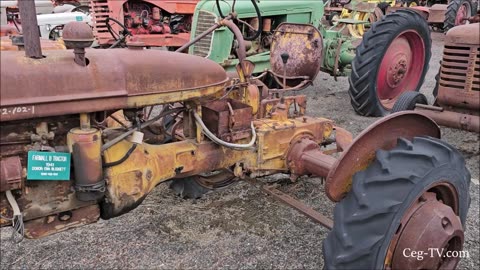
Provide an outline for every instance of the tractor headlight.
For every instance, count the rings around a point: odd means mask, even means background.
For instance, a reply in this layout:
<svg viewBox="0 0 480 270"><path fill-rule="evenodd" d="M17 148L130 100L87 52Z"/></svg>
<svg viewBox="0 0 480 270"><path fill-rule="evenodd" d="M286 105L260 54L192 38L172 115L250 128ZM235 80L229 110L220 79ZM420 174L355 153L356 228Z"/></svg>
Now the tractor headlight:
<svg viewBox="0 0 480 270"><path fill-rule="evenodd" d="M45 27L47 31L50 31L51 29L51 25L50 24L46 24L46 26Z"/></svg>

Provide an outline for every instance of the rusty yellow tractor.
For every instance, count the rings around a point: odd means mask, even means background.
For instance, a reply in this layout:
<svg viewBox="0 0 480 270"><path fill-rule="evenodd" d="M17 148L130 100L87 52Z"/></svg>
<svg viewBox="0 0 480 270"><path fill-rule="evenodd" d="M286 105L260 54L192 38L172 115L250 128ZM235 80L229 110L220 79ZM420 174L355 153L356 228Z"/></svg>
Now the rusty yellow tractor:
<svg viewBox="0 0 480 270"><path fill-rule="evenodd" d="M321 33L311 25L283 23L275 30L271 51L271 69L253 77L254 64L246 60L244 36L233 22L235 14L231 13L211 28L222 26L233 32L238 43L236 52L240 61L236 68L237 76L229 76L221 66L206 58L173 52L145 49L141 42L132 42L126 49L106 50L87 49L95 37L85 23L74 22L65 26L63 34L65 45L72 50L41 51L34 20L33 1L20 1L25 38L25 51L6 51L1 54L1 154L0 225L13 227L19 237L37 238L124 214L137 207L156 186L169 181L172 188L184 198L198 198L210 190L244 180L256 183L266 191L332 230L324 241L323 250L326 269L357 269L454 268L460 258L431 258L427 263L402 256L403 249L422 250L425 246L459 252L463 248L465 222L469 204L470 175L459 152L441 140L439 126L429 118L414 112L399 112L378 120L355 138L330 119L308 116L307 99L300 91L312 83L320 69L323 45ZM255 178L277 173L289 173L293 182L306 175L324 177L326 196L336 203L333 221ZM269 88L262 80L268 74L277 79L279 88Z"/></svg>

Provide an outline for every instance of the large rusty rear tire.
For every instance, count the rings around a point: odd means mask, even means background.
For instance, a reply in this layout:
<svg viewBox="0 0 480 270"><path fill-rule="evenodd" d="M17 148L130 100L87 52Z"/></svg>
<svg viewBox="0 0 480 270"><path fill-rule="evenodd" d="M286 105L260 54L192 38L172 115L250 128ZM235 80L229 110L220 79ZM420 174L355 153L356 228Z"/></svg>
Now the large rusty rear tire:
<svg viewBox="0 0 480 270"><path fill-rule="evenodd" d="M469 190L470 174L465 166L465 161L458 151L439 139L428 137L417 137L410 141L400 138L396 147L391 151L378 150L375 159L367 169L356 174L353 179L352 189L343 200L336 205L334 212L334 227L323 242L323 252L326 269L385 269L385 261L390 269L438 269L438 267L428 265L422 268L412 264L419 262L414 258L406 261L398 252L405 248L405 243L413 245L413 241L404 241L408 238L417 240L418 245L427 244L434 245L435 241L443 241L441 246L431 246L427 248L441 248L449 245L451 249L457 250L463 247L463 230L470 202ZM449 269L459 262L454 260L440 261ZM427 218L440 212L446 213L446 217ZM433 235L434 241L422 241L421 237ZM450 225L457 230L446 230ZM400 264L394 265L399 259L404 261ZM414 250L420 246L409 246ZM418 222L424 223L418 227ZM432 208L425 210L427 206ZM431 229L436 226L437 230Z"/></svg>
<svg viewBox="0 0 480 270"><path fill-rule="evenodd" d="M411 10L400 10L385 16L379 21L375 22L364 36L361 44L357 47L356 56L352 64L352 72L349 79L350 87L349 92L352 106L357 113L364 116L383 116L388 114L396 100L403 92L409 90L418 91L423 83L426 74L431 56L431 44L430 31L427 23L421 15Z"/></svg>

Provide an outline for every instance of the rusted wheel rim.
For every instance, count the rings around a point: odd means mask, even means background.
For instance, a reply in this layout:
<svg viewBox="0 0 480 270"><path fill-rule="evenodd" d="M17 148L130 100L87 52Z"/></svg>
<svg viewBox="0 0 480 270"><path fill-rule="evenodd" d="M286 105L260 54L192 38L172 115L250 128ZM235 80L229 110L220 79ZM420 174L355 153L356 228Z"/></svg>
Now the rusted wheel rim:
<svg viewBox="0 0 480 270"><path fill-rule="evenodd" d="M455 212L458 212L458 200L455 189L452 185L445 182L436 185L418 197L406 212L402 218L396 233L390 243L385 261L385 269L455 269L460 259L459 255L455 257L450 255L455 254L456 251L458 255L463 248L464 236L463 228L459 218ZM412 252L423 252L421 261L417 258L412 258Z"/></svg>
<svg viewBox="0 0 480 270"><path fill-rule="evenodd" d="M463 20L470 17L470 6L466 3L465 2L458 8L455 20L455 25L462 25L467 23L467 20Z"/></svg>
<svg viewBox="0 0 480 270"><path fill-rule="evenodd" d="M416 89L422 75L422 71L425 63L425 45L423 39L416 31L408 30L401 33L392 41L383 57L378 73L377 80L377 95L383 107L390 110L400 94L406 91L411 91Z"/></svg>
<svg viewBox="0 0 480 270"><path fill-rule="evenodd" d="M231 172L224 170L220 171L214 172L212 174L208 175L198 175L194 178L197 183L202 186L209 189L216 189L225 187L235 182L236 178Z"/></svg>

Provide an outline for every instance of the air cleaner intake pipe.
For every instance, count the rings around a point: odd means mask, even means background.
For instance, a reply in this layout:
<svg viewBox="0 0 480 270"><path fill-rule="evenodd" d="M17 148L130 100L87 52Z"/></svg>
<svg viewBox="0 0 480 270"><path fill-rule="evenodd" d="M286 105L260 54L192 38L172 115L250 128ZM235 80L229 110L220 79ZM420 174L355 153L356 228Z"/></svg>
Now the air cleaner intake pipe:
<svg viewBox="0 0 480 270"><path fill-rule="evenodd" d="M37 59L43 58L40 41L40 33L36 13L35 4L34 0L21 0L23 1L18 1L18 5L20 13L22 25L22 30L24 38L25 46L25 53L26 57Z"/></svg>

